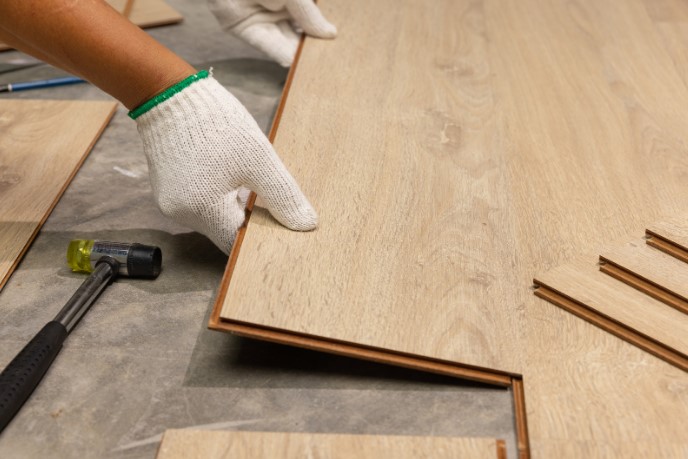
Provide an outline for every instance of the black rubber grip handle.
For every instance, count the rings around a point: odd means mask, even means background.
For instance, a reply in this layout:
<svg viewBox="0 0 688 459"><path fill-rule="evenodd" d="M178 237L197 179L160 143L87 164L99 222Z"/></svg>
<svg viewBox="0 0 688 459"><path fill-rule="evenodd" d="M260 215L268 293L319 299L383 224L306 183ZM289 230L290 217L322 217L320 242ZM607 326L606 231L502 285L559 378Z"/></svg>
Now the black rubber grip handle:
<svg viewBox="0 0 688 459"><path fill-rule="evenodd" d="M67 335L67 331L63 325L54 321L50 321L43 328L20 352L0 374L0 432L7 426L35 389L59 352Z"/></svg>

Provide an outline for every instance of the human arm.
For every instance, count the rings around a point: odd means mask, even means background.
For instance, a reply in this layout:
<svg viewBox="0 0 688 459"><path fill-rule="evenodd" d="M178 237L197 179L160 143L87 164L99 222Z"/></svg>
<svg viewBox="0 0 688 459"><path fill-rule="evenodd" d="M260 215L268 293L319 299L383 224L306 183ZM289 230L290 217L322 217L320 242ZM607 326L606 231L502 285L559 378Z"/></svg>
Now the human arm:
<svg viewBox="0 0 688 459"><path fill-rule="evenodd" d="M8 44L84 78L119 100L130 110L175 83L196 72L194 68L122 16L105 2L100 0L0 0L0 32Z"/></svg>
<svg viewBox="0 0 688 459"><path fill-rule="evenodd" d="M275 218L287 227L297 230L312 230L318 222L315 212L251 116L239 102L210 76L196 79L175 93L179 83L196 74L194 68L132 24L101 0L0 0L0 34L9 44L83 77L121 101L129 110L144 105L148 109L136 111L137 128L142 138L155 199L163 214L206 235L225 252L229 251L237 230L244 220L244 211L240 196L244 187L258 192ZM153 104L143 104L158 95L171 92L172 96Z"/></svg>

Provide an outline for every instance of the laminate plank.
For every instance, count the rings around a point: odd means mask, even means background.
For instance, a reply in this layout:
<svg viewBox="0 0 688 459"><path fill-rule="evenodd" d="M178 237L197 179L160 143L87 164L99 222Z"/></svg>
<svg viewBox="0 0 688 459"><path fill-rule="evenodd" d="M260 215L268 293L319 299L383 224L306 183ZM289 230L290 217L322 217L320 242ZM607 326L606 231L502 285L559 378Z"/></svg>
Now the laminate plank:
<svg viewBox="0 0 688 459"><path fill-rule="evenodd" d="M183 20L183 16L163 0L106 0L112 7L126 16L135 24L142 28L154 27L178 23ZM13 49L4 43L0 42L0 51Z"/></svg>
<svg viewBox="0 0 688 459"><path fill-rule="evenodd" d="M422 457L476 459L506 459L504 442L500 440L477 438L422 437L402 436L321 434L291 433L168 430L164 434L156 459L206 459L301 458L305 457L377 459L383 457L392 457L401 459Z"/></svg>
<svg viewBox="0 0 688 459"><path fill-rule="evenodd" d="M600 448L592 442L572 442L565 440L560 440L549 445L541 450L541 456L545 458L561 457L572 458L587 458L589 459L600 458L679 458L688 457L688 446L679 442L666 443L660 444L634 441L630 440L626 442L610 445Z"/></svg>
<svg viewBox="0 0 688 459"><path fill-rule="evenodd" d="M600 272L594 259L582 259L553 269L535 279L535 284L549 291L541 292L536 290L536 294L542 296L571 311L580 315L590 311L591 315L582 317L607 329L615 325L622 329L619 333L609 330L626 339L625 333L631 335L632 341L661 357L666 353L672 358L668 361L688 371L688 315L676 310L632 287ZM647 344L638 342L639 339L648 340Z"/></svg>
<svg viewBox="0 0 688 459"><path fill-rule="evenodd" d="M648 15L653 21L663 23L679 23L683 22L688 23L688 10L683 0L643 0L643 3L647 11Z"/></svg>
<svg viewBox="0 0 688 459"><path fill-rule="evenodd" d="M432 9L413 1L362 3L321 0L321 7L340 27L339 39L329 42L306 39L275 139L275 146L322 216L316 233L292 233L278 226L257 203L233 250L210 326L264 339L267 331L292 344L332 352L331 343L348 345L342 352L363 358L355 349L412 355L420 365L439 360L486 373L522 375L529 445L522 443L521 452L537 455L566 438L602 452L629 440L660 445L676 443L688 418L688 388L685 371L535 296L528 289L533 275L644 227L647 222L688 210L688 195L684 192L688 161L684 123L688 91L642 1L630 0L621 8L611 0L555 2L528 0L440 1Z"/></svg>
<svg viewBox="0 0 688 459"><path fill-rule="evenodd" d="M680 128L686 100L686 88L641 2L627 0L622 7L612 1L537 2L527 1L485 1L488 34L497 96L508 126L504 143L511 151L512 194L519 220L515 257L519 272L538 273L565 263L581 253L596 252L610 241L641 232L645 225L665 215L685 214L688 206L679 189L686 166L686 139ZM534 457L568 457L562 443L584 443L589 453L582 457L610 457L617 447L632 441L656 447L650 457L682 457L661 454L678 450L666 446L687 443L682 427L688 420L688 397L685 371L550 303L535 299L515 299L527 312L522 335L517 342L523 351L522 370L527 406L530 448Z"/></svg>
<svg viewBox="0 0 688 459"><path fill-rule="evenodd" d="M678 219L655 223L646 229L647 244L665 252L684 262L688 263L688 220L684 219L678 220Z"/></svg>
<svg viewBox="0 0 688 459"><path fill-rule="evenodd" d="M677 309L685 314L688 314L688 264L648 245L644 241L636 240L610 250L600 256L601 265L600 270L625 283Z"/></svg>
<svg viewBox="0 0 688 459"><path fill-rule="evenodd" d="M688 84L688 57L685 45L688 39L688 9L684 0L644 0L645 7L657 31L663 42L665 52L669 54L673 62L678 73L686 84Z"/></svg>
<svg viewBox="0 0 688 459"><path fill-rule="evenodd" d="M27 100L0 100L0 196L0 289L4 285L21 258L114 113L116 106L115 102L102 102Z"/></svg>
<svg viewBox="0 0 688 459"><path fill-rule="evenodd" d="M509 304L509 285L517 285L513 271L503 266L513 247L508 235L498 231L509 228L507 194L502 192L506 171L497 142L486 50L480 23L481 10L472 3L446 1L439 8L427 8L420 2L407 1L397 10L404 14L386 14L392 6L383 1L360 8L352 2L322 2L335 17L347 18L341 37L331 42L307 41L290 93L299 101L285 106L275 144L278 151L286 151L308 139L298 155L289 155L289 167L297 177L329 177L333 180L299 180L320 213L320 226L314 233L286 233L261 207L255 207L241 248L251 256L239 258L225 297L235 300L225 303L221 316L237 324L248 323L291 332L295 336L323 336L336 341L472 365L510 371L517 356L508 340L519 328L518 317L502 314L497 305ZM334 55L326 92L311 98L313 84L321 87L320 61ZM376 49L368 50L361 32L376 29ZM358 62L356 79L349 78L350 62ZM319 154L318 149L336 146L333 154ZM346 110L336 109L341 100L351 101ZM432 33L440 24L449 36ZM278 265L300 267L296 269L274 270ZM414 331L413 324L423 324L423 332ZM417 41L416 35L427 36L427 40ZM371 187L377 190L375 197L369 195ZM375 16L383 23L370 23ZM488 301L494 308L482 307Z"/></svg>
<svg viewBox="0 0 688 459"><path fill-rule="evenodd" d="M183 16L163 0L133 0L133 4L129 18L132 22L142 28L148 28L174 24L183 21ZM118 1L116 0L107 0L110 1Z"/></svg>

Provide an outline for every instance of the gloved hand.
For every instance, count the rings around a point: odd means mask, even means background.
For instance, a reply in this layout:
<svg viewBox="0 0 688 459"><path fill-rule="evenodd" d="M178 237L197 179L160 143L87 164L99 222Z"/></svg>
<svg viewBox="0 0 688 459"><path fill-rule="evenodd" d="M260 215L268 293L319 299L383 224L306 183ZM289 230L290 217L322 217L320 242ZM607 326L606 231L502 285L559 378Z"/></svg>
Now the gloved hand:
<svg viewBox="0 0 688 459"><path fill-rule="evenodd" d="M264 201L269 211L281 224L293 230L306 231L314 229L318 223L316 213L277 155L272 146L245 107L207 72L198 72L130 112L143 141L154 196L159 207L166 216L207 236L225 253L229 252L237 231L244 221L245 187L256 192Z"/></svg>
<svg viewBox="0 0 688 459"><path fill-rule="evenodd" d="M284 67L291 66L299 41L299 36L295 29L294 25L302 29L306 34L319 38L334 38L337 32L336 27L325 19L318 8L312 0L208 0L209 7L225 31L232 33L260 50Z"/></svg>

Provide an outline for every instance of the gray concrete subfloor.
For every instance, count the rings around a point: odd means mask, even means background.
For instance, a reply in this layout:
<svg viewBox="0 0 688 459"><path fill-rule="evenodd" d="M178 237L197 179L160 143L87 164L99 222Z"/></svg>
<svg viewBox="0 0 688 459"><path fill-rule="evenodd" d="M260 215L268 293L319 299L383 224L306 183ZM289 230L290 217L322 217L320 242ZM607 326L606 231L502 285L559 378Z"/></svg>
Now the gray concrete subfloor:
<svg viewBox="0 0 688 459"><path fill-rule="evenodd" d="M70 239L81 238L142 242L161 246L164 256L164 273L155 281L121 279L109 288L75 329L43 381L16 418L0 436L0 458L153 458L162 433L169 428L193 427L232 430L492 437L506 439L510 457L516 457L512 397L508 390L236 337L206 329L208 317L227 258L204 237L165 219L153 204L145 160L135 126L121 107L66 192L0 296L0 364L2 368L61 307L85 278L67 269L64 255ZM169 0L187 18L183 24L150 30L151 34L192 63L205 67L213 65L216 77L245 104L264 129L269 128L287 72L246 45L222 32L202 2ZM2 95L1 98L110 99L106 94L88 84ZM58 70L43 65L0 74L0 83L63 75ZM1 64L28 62L27 57L17 52L0 53L0 72L7 69Z"/></svg>

